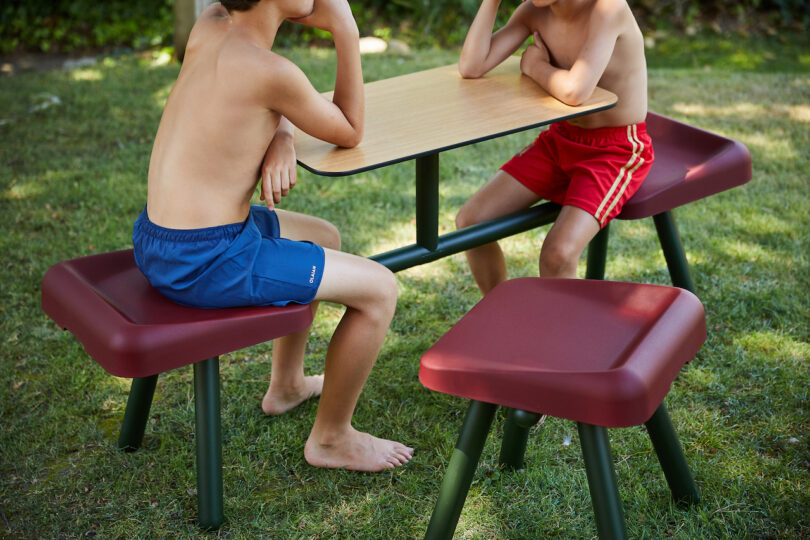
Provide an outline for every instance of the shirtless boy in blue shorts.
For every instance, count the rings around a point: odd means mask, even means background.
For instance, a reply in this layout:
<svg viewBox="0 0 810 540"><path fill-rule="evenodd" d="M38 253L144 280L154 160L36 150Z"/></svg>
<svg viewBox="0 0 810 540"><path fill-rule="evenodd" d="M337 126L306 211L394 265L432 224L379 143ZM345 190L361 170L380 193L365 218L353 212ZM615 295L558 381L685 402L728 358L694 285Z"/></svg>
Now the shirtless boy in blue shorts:
<svg viewBox="0 0 810 540"><path fill-rule="evenodd" d="M514 53L530 35L535 42L527 47L521 58L521 70L557 99L575 107L588 99L597 85L618 95L618 104L611 109L553 125L539 136L534 143L515 156L467 201L457 215L456 224L460 229L526 208L544 198L563 205L559 216L547 235L540 252L539 269L541 276L575 278L579 256L592 238L621 211L622 206L640 186L653 162L652 145L644 124L647 112L647 77L642 34L625 0L531 0L520 3L504 27L493 33L493 27L501 0L483 0L466 38L459 60L460 75L469 78L480 77ZM497 242L466 251L469 266L483 294L508 277L504 256Z"/></svg>
<svg viewBox="0 0 810 540"><path fill-rule="evenodd" d="M280 414L314 396L321 395L314 424L304 449L305 458L313 466L375 471L396 467L410 461L413 450L398 442L380 439L354 429L351 420L359 395L380 350L396 306L397 284L392 272L376 262L341 252L337 228L324 220L274 208L297 182L292 126L331 143L347 147L358 145L363 133L364 104L358 30L346 0L226 0L206 8L192 30L180 74L168 98L156 136L149 167L147 207L135 223L133 237L137 265L156 288L177 302L200 308L297 303L335 302L347 307L328 347L324 375L304 377L303 362L308 329L274 341L270 386L261 404L265 414ZM298 67L270 50L279 27L284 19L332 32L338 63L333 101L321 97ZM268 206L249 204L260 177L262 198Z"/></svg>

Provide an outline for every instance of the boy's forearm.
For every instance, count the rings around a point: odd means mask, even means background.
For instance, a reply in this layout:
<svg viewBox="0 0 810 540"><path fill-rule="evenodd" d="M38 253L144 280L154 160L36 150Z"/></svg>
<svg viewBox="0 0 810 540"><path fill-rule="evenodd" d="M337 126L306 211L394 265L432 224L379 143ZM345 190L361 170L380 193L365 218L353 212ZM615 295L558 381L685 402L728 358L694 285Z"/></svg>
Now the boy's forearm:
<svg viewBox="0 0 810 540"><path fill-rule="evenodd" d="M493 29L501 0L483 0L466 36L459 59L459 73L466 78L475 78L482 75L484 63L490 51Z"/></svg>
<svg viewBox="0 0 810 540"><path fill-rule="evenodd" d="M582 84L578 84L577 80L570 71L558 68L545 61L535 61L522 68L523 72L531 78L550 94L557 99L568 105L575 106L580 105L589 98L592 93L592 89L588 91Z"/></svg>

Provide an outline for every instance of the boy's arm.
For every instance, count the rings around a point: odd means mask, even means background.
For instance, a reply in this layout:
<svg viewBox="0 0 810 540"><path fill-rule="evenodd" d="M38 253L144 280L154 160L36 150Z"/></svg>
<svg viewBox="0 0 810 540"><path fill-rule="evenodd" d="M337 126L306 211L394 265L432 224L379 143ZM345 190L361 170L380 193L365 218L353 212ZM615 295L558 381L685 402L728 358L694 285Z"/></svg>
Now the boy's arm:
<svg viewBox="0 0 810 540"><path fill-rule="evenodd" d="M297 66L279 57L268 76L268 94L272 99L271 108L284 116L300 129L317 138L344 147L355 147L362 140L364 121L364 92L359 50L359 32L346 0L316 0L314 13L295 22L326 30L332 33L337 55L337 73L332 102L328 101L315 90L306 76Z"/></svg>
<svg viewBox="0 0 810 540"><path fill-rule="evenodd" d="M528 25L524 22L526 13L533 7L530 3L524 3L515 10L506 25L493 34L492 32L501 0L483 0L467 34L458 63L460 75L465 78L477 78L482 76L498 65L509 56L514 53L531 33Z"/></svg>
<svg viewBox="0 0 810 540"><path fill-rule="evenodd" d="M621 30L621 21L620 12L615 9L608 10L596 9L590 19L588 35L577 58L569 69L561 69L551 65L547 48L539 35L535 32L534 37L535 43L526 49L521 60L521 70L557 99L571 106L578 106L588 99L592 94L603 74L611 58Z"/></svg>
<svg viewBox="0 0 810 540"><path fill-rule="evenodd" d="M297 182L297 165L294 144L294 127L290 121L285 118L281 117L275 134L267 149L261 168L261 175L262 181L260 199L266 201L268 208L273 209L275 204L281 203L281 198L287 195Z"/></svg>

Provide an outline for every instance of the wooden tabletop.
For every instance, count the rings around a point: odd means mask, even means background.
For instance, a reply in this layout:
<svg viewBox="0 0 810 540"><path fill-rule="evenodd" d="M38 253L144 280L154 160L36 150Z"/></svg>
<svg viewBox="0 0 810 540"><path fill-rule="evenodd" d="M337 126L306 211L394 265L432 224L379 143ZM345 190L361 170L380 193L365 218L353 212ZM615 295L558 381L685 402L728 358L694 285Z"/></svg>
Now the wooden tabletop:
<svg viewBox="0 0 810 540"><path fill-rule="evenodd" d="M364 138L360 145L352 149L340 148L314 138L301 131L296 131L295 146L299 164L314 173L327 176L339 176L357 173L398 162L544 125L612 107L618 99L611 93L598 87L589 100L581 106L571 107L553 98L538 85L519 71L520 57L513 56L480 79L462 79L455 64L365 84L366 113ZM323 94L331 99L331 92Z"/></svg>

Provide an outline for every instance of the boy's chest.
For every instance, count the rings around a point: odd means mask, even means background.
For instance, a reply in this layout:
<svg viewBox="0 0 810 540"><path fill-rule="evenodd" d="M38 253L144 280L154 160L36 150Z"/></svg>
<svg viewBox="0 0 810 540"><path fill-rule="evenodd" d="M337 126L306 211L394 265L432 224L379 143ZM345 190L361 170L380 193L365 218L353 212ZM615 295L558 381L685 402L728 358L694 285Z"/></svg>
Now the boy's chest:
<svg viewBox="0 0 810 540"><path fill-rule="evenodd" d="M574 28L567 26L559 26L546 25L545 29L541 26L539 31L547 47L553 65L563 69L569 69L577 59L585 43L587 35L587 30L581 27Z"/></svg>

